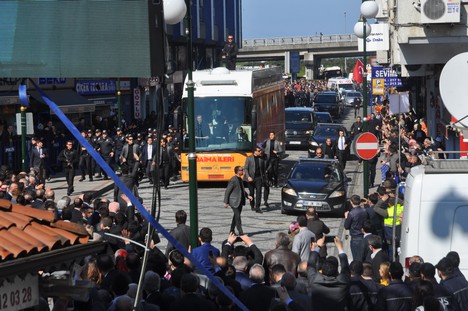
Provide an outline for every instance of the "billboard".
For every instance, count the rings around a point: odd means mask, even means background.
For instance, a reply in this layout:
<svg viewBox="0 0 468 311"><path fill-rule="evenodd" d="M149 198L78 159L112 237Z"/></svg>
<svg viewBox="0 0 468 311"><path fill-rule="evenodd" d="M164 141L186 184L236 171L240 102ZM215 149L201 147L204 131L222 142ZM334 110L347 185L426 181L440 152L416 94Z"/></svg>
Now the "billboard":
<svg viewBox="0 0 468 311"><path fill-rule="evenodd" d="M162 2L146 0L72 1L54 1L0 1L0 63L0 77L10 78L67 77L87 78L112 77L150 77L154 71L153 63L158 60L164 51L162 43L158 44L153 40L160 37L151 35L157 27L161 35L164 28L162 17Z"/></svg>

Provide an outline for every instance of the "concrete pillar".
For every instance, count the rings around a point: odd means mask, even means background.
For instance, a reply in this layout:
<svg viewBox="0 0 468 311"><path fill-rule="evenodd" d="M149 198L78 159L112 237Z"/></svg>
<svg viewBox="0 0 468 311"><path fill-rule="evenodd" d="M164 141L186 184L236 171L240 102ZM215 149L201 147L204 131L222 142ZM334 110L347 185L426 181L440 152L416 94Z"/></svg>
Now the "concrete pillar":
<svg viewBox="0 0 468 311"><path fill-rule="evenodd" d="M306 78L309 80L313 80L314 78L314 56L313 54L308 52L304 54L304 58L305 72Z"/></svg>

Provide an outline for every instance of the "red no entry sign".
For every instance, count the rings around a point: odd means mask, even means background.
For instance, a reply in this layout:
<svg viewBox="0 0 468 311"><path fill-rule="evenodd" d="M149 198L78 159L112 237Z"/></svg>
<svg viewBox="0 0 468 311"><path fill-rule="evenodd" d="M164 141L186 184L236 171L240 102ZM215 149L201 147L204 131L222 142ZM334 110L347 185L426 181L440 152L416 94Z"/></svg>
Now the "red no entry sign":
<svg viewBox="0 0 468 311"><path fill-rule="evenodd" d="M360 158L364 160L370 160L378 154L379 150L379 145L378 138L374 134L367 132L358 135L353 142L356 155Z"/></svg>

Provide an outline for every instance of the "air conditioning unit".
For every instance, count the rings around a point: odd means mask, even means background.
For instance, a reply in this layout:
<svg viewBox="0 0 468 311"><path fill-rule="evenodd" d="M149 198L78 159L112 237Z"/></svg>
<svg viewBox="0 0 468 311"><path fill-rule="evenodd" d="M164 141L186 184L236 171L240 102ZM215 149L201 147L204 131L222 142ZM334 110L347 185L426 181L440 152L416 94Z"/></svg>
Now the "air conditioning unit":
<svg viewBox="0 0 468 311"><path fill-rule="evenodd" d="M421 20L420 20L422 24L447 23L460 23L460 13L461 7L460 0L421 0Z"/></svg>

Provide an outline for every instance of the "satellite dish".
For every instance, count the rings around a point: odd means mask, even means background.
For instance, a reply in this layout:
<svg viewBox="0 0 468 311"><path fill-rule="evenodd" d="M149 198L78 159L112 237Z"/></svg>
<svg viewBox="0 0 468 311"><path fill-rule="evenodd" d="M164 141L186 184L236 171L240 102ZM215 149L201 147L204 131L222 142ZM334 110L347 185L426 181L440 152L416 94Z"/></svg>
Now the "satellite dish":
<svg viewBox="0 0 468 311"><path fill-rule="evenodd" d="M447 109L457 120L462 120L458 123L468 128L468 117L464 118L468 115L468 105L464 105L463 102L468 96L468 89L466 86L466 81L460 77L464 77L468 71L468 53L462 53L455 56L448 61L441 72L440 81L440 90L442 99Z"/></svg>

